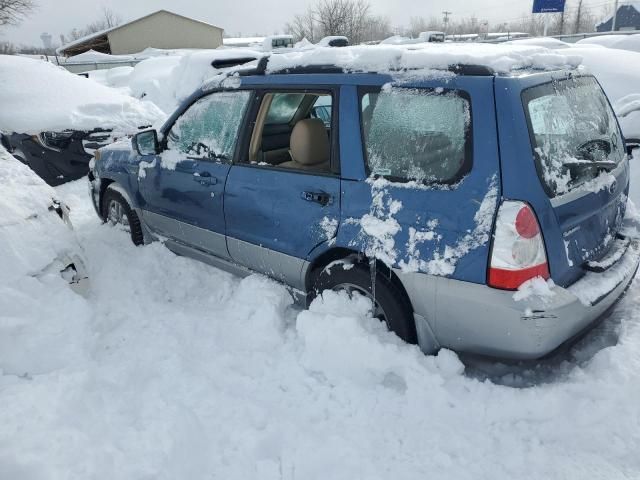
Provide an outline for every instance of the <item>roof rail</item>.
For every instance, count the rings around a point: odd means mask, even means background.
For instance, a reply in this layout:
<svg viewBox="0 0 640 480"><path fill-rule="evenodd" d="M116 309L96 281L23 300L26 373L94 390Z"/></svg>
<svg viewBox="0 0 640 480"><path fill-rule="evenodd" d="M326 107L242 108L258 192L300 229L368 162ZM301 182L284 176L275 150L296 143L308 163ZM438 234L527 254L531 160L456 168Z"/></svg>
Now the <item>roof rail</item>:
<svg viewBox="0 0 640 480"><path fill-rule="evenodd" d="M373 70L369 71L352 70L332 64L320 64L314 65L283 67L280 69L270 71L271 74L332 74L355 73L387 73ZM470 64L456 64L448 66L447 70L458 75L471 76L491 76L495 75L495 71L490 67L482 65ZM240 76L262 75L266 74L270 54L259 58L257 67L237 71ZM397 70L389 70L395 72L410 71L415 69L399 69Z"/></svg>
<svg viewBox="0 0 640 480"><path fill-rule="evenodd" d="M459 75L470 76L491 76L495 75L495 70L490 67L484 65L470 64L455 64L449 66L448 70Z"/></svg>
<svg viewBox="0 0 640 480"><path fill-rule="evenodd" d="M217 69L228 68L242 65L258 59L258 57L252 56L245 57L241 57L221 59L215 59L211 62L211 66Z"/></svg>

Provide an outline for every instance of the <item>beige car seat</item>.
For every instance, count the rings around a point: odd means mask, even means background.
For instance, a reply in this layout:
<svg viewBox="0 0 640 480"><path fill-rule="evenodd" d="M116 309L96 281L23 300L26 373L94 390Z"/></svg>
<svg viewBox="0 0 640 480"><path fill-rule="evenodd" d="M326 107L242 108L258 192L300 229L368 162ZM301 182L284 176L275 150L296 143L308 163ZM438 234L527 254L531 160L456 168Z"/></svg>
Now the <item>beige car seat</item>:
<svg viewBox="0 0 640 480"><path fill-rule="evenodd" d="M326 172L330 172L330 144L324 121L315 118L301 120L297 122L292 131L290 139L290 153L292 160L280 164L279 167Z"/></svg>

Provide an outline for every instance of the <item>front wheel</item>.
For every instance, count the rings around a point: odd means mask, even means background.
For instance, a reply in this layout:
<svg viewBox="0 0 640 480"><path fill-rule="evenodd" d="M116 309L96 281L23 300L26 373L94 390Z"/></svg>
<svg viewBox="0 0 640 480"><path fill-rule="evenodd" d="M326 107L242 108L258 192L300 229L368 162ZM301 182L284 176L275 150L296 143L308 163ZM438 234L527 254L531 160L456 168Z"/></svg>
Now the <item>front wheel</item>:
<svg viewBox="0 0 640 480"><path fill-rule="evenodd" d="M129 204L122 194L110 185L106 190L103 196L101 207L102 217L104 222L113 226L117 226L128 232L132 240L135 245L140 245L144 243L144 238L140 221L136 213Z"/></svg>
<svg viewBox="0 0 640 480"><path fill-rule="evenodd" d="M417 335L411 307L405 297L404 293L389 279L380 273L375 273L375 297L372 285L372 276L369 267L363 264L354 264L338 263L322 270L316 277L311 294L313 299L325 290L346 291L349 296L356 294L362 295L370 299L372 306L372 316L386 323L387 327L403 340L409 343L417 343Z"/></svg>

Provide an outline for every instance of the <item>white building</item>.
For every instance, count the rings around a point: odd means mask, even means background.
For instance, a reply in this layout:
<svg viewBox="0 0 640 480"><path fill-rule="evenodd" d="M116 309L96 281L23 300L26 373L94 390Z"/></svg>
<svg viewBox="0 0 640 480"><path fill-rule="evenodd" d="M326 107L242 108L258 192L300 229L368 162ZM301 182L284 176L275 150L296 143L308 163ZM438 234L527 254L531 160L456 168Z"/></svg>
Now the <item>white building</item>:
<svg viewBox="0 0 640 480"><path fill-rule="evenodd" d="M124 24L91 34L57 48L57 53L66 56L74 56L90 50L114 55L136 53L150 47L164 49L196 48L211 49L216 48L222 45L223 29L219 27L165 10L160 10Z"/></svg>

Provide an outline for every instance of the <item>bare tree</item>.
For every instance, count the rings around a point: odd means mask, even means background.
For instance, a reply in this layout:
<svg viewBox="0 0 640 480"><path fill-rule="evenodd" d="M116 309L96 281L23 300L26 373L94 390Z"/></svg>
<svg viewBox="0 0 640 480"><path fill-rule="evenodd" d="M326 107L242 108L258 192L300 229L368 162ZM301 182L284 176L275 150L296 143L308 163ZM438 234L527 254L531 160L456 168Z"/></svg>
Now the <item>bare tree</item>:
<svg viewBox="0 0 640 480"><path fill-rule="evenodd" d="M114 27L122 23L122 17L107 7L103 6L101 10L101 13L99 18L82 29L73 28L65 37L65 41L73 41L88 35Z"/></svg>
<svg viewBox="0 0 640 480"><path fill-rule="evenodd" d="M347 36L352 44L359 43L369 38L374 30L378 33L382 26L382 30L389 30L388 23L378 17L374 17L370 12L370 4L365 0L318 0L316 4L308 9L304 14L295 16L292 21L285 26L286 31L298 39L306 38L310 41L316 42L324 36L337 35Z"/></svg>
<svg viewBox="0 0 640 480"><path fill-rule="evenodd" d="M35 0L0 0L0 26L11 25L17 25L27 17L37 6Z"/></svg>

